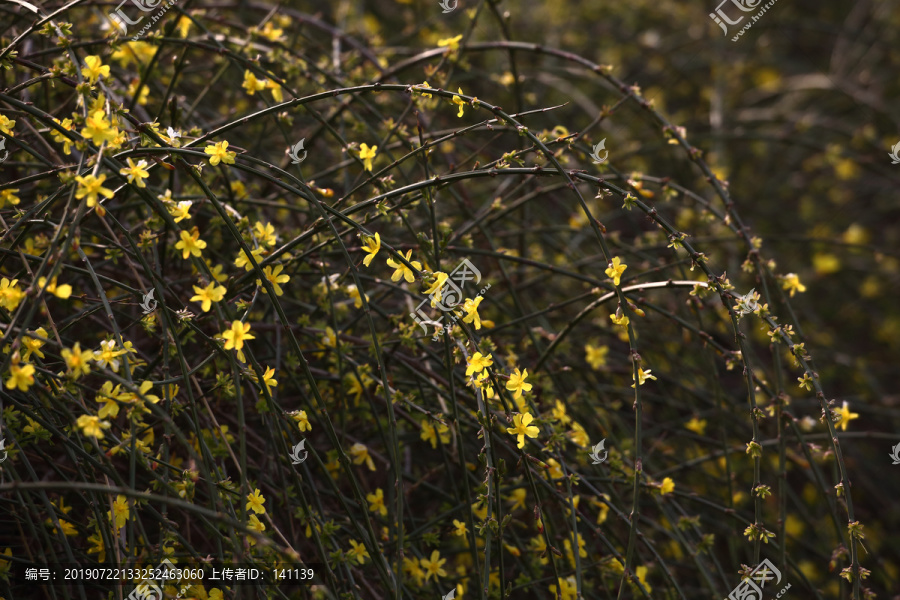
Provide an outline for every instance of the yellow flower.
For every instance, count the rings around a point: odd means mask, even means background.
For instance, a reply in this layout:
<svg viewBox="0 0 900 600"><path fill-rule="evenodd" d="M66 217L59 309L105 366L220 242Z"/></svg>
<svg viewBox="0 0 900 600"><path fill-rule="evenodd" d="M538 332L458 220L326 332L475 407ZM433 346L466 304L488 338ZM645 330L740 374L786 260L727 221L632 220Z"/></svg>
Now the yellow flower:
<svg viewBox="0 0 900 600"><path fill-rule="evenodd" d="M120 528L124 526L128 519L130 511L125 495L118 495L113 504L112 510L106 512L111 521L114 521L117 528Z"/></svg>
<svg viewBox="0 0 900 600"><path fill-rule="evenodd" d="M370 503L369 510L374 513L378 513L383 516L386 516L388 511L384 503L384 496L382 488L377 488L375 494L367 494L366 499Z"/></svg>
<svg viewBox="0 0 900 600"><path fill-rule="evenodd" d="M94 144L99 145L105 142L113 142L119 135L118 129L109 122L105 117L105 111L101 109L93 112L87 117L85 122L86 126L83 128L81 133L83 137L91 140Z"/></svg>
<svg viewBox="0 0 900 600"><path fill-rule="evenodd" d="M102 537L98 531L92 535L88 537L88 541L93 545L87 550L87 554L98 554L98 558L100 562L104 562L106 555Z"/></svg>
<svg viewBox="0 0 900 600"><path fill-rule="evenodd" d="M261 243L268 246L274 246L277 242L277 238L274 227L271 223L264 223L257 221L254 226L255 234L259 238Z"/></svg>
<svg viewBox="0 0 900 600"><path fill-rule="evenodd" d="M685 428L699 435L703 435L705 433L705 429L707 425L707 421L705 419L701 420L694 416L691 420L684 425Z"/></svg>
<svg viewBox="0 0 900 600"><path fill-rule="evenodd" d="M660 485L660 491L662 495L665 495L673 492L675 488L674 481L669 477L665 477L663 481Z"/></svg>
<svg viewBox="0 0 900 600"><path fill-rule="evenodd" d="M836 413L841 417L839 423L842 431L846 431L850 420L857 419L859 416L859 414L850 412L848 402L844 401L841 409Z"/></svg>
<svg viewBox="0 0 900 600"><path fill-rule="evenodd" d="M291 415L293 419L297 422L299 430L302 432L305 431L311 431L311 427L306 411L300 410L295 412Z"/></svg>
<svg viewBox="0 0 900 600"><path fill-rule="evenodd" d="M536 438L540 432L539 427L528 425L533 421L534 417L529 413L520 414L515 414L513 422L514 426L506 429L509 434L517 436L517 447L521 449L525 444L524 439L526 435L531 438Z"/></svg>
<svg viewBox="0 0 900 600"><path fill-rule="evenodd" d="M478 312L478 308L483 299L483 296L479 296L474 299L466 299L462 307L466 314L463 318L463 323L473 323L476 330L480 329L482 325L482 321Z"/></svg>
<svg viewBox="0 0 900 600"><path fill-rule="evenodd" d="M85 64L82 71L89 79L90 83L94 83L101 77L109 77L111 67L103 65L99 56L95 55L91 55L86 57L85 58Z"/></svg>
<svg viewBox="0 0 900 600"><path fill-rule="evenodd" d="M190 29L193 24L192 20L186 15L182 15L176 23L175 27L179 32L180 37L184 39L188 36Z"/></svg>
<svg viewBox="0 0 900 600"><path fill-rule="evenodd" d="M346 288L346 292L349 298L353 299L355 308L362 308L363 302L360 291L355 284L349 284ZM365 297L367 301L370 297L366 294Z"/></svg>
<svg viewBox="0 0 900 600"><path fill-rule="evenodd" d="M84 435L90 436L99 439L103 439L104 435L102 430L110 427L110 423L100 420L100 418L96 416L82 415L77 419L76 424L82 431Z"/></svg>
<svg viewBox="0 0 900 600"><path fill-rule="evenodd" d="M403 278L409 283L412 283L415 279L413 271L407 265L392 258L388 258L386 262L388 266L395 269L395 271L392 275L391 280L395 282ZM418 261L410 261L412 251L411 249L407 251L405 257L406 261L412 265L416 270L421 270L421 263Z"/></svg>
<svg viewBox="0 0 900 600"><path fill-rule="evenodd" d="M438 424L436 427L427 420L423 420L421 423L422 430L419 438L430 443L433 449L437 449L437 439L439 435L442 444L449 444L450 439L448 426L443 424Z"/></svg>
<svg viewBox="0 0 900 600"><path fill-rule="evenodd" d="M627 265L621 262L620 257L614 257L605 272L608 277L613 278L615 286L619 286L622 273L627 269Z"/></svg>
<svg viewBox="0 0 900 600"><path fill-rule="evenodd" d="M426 583L432 576L439 577L443 577L447 575L446 571L441 567L448 559L441 559L440 554L438 550L434 550L429 559L420 559L420 562L426 573L425 579Z"/></svg>
<svg viewBox="0 0 900 600"><path fill-rule="evenodd" d="M105 340L100 342L101 349L94 352L93 359L101 368L105 368L107 365L111 366L114 372L118 372L119 362L116 357L126 354L126 350L116 350L116 342L113 340Z"/></svg>
<svg viewBox="0 0 900 600"><path fill-rule="evenodd" d="M242 323L239 319L232 322L231 328L220 334L226 341L224 347L227 350L233 349L240 350L243 348L245 340L255 339L255 337L249 333L251 327L249 323Z"/></svg>
<svg viewBox="0 0 900 600"><path fill-rule="evenodd" d="M266 80L266 88L270 90L275 101L275 102L280 103L284 101L282 86L277 82L273 80Z"/></svg>
<svg viewBox="0 0 900 600"><path fill-rule="evenodd" d="M425 82L413 87L420 87L429 88L431 87L427 81L423 81ZM419 92L423 97L427 98L431 98L432 94L422 91L424 92Z"/></svg>
<svg viewBox="0 0 900 600"><path fill-rule="evenodd" d="M610 317L614 324L624 327L628 327L626 326L630 323L629 317L625 316L618 317L614 314L611 314Z"/></svg>
<svg viewBox="0 0 900 600"><path fill-rule="evenodd" d="M200 302L201 306L203 312L209 312L212 302L218 302L222 300L226 291L225 286L219 286L214 280L204 288L197 286L192 286L195 294L190 300Z"/></svg>
<svg viewBox="0 0 900 600"><path fill-rule="evenodd" d="M61 353L62 357L66 363L68 372L76 379L82 375L87 375L90 371L90 366L89 361L93 359L93 352L86 350L82 351L80 347L80 343L77 341L72 349L64 348Z"/></svg>
<svg viewBox="0 0 900 600"><path fill-rule="evenodd" d="M365 463L370 471L375 471L375 468L373 460L369 454L369 450L366 446L360 443L355 443L350 449L350 453L353 457L353 464L360 464Z"/></svg>
<svg viewBox="0 0 900 600"><path fill-rule="evenodd" d="M236 153L232 151L227 150L229 144L226 140L218 143L209 145L205 148L204 152L210 156L209 161L212 166L215 166L222 162L226 164L234 164Z"/></svg>
<svg viewBox="0 0 900 600"><path fill-rule="evenodd" d="M512 503L510 510L516 510L517 508L526 509L527 491L523 488L517 488L511 492L510 497L508 501Z"/></svg>
<svg viewBox="0 0 900 600"><path fill-rule="evenodd" d="M363 241L364 241L362 249L366 251L368 255L363 259L363 264L368 267L377 253L379 252L381 245L380 235L376 232L374 236L366 236Z"/></svg>
<svg viewBox="0 0 900 600"><path fill-rule="evenodd" d="M583 426L576 422L573 422L572 429L567 435L572 442L581 447L586 447L590 445L589 436Z"/></svg>
<svg viewBox="0 0 900 600"><path fill-rule="evenodd" d="M40 358L45 358L45 355L40 350L40 349L48 339L46 330L42 327L33 332L29 332L22 338L22 343L25 348L25 352L23 358L26 361L30 359L32 353L36 355Z"/></svg>
<svg viewBox="0 0 900 600"><path fill-rule="evenodd" d="M646 581L646 576L648 570L646 566L639 566L635 568L635 573L638 579L648 593L652 593L652 589Z"/></svg>
<svg viewBox="0 0 900 600"><path fill-rule="evenodd" d="M548 589L553 593L553 597L557 598L561 597L562 600L577 600L577 586L574 576L570 576L565 579L561 578L562 577L557 578L559 586L559 593L557 594L557 585L550 585Z"/></svg>
<svg viewBox="0 0 900 600"><path fill-rule="evenodd" d="M239 268L243 267L246 271L250 271L254 268L249 259L245 251L241 249L238 257L233 263ZM250 251L254 260L258 263L265 251L263 248L258 248Z"/></svg>
<svg viewBox="0 0 900 600"><path fill-rule="evenodd" d="M440 39L437 43L438 47L447 47L452 54L457 51L459 47L459 43L462 39L463 35L458 35L452 38L448 38Z"/></svg>
<svg viewBox="0 0 900 600"><path fill-rule="evenodd" d="M283 266L279 264L274 267L268 266L263 268L265 279L271 283L277 297L283 295L283 291L280 284L290 281L290 276L281 273ZM261 281L257 279L257 285L261 285ZM264 287L263 292L267 294L267 290Z"/></svg>
<svg viewBox="0 0 900 600"><path fill-rule="evenodd" d="M806 286L801 283L798 276L794 273L788 273L783 278L783 289L790 290L790 296L793 297L796 291L802 293L806 291Z"/></svg>
<svg viewBox="0 0 900 600"><path fill-rule="evenodd" d="M464 109L466 102L462 97L463 92L462 92L461 88L458 88L458 95L454 95L452 98L452 102L459 107L457 116L461 118L464 114Z"/></svg>
<svg viewBox="0 0 900 600"><path fill-rule="evenodd" d="M640 367L638 370L638 385L644 385L646 379L650 379L657 380L655 376L651 374L651 370L649 369L645 371ZM630 387L634 388L635 384ZM634 380L634 374L633 377Z"/></svg>
<svg viewBox="0 0 900 600"><path fill-rule="evenodd" d="M353 540L350 539L351 549L347 551L347 555L353 560L355 559L360 565L365 563L365 558L369 558L369 554L364 545Z"/></svg>
<svg viewBox="0 0 900 600"><path fill-rule="evenodd" d="M10 364L10 376L6 382L7 389L17 389L20 391L26 392L30 386L34 384L34 377L35 367L27 362L21 367L16 363Z"/></svg>
<svg viewBox="0 0 900 600"><path fill-rule="evenodd" d="M128 167L126 168L120 169L120 174L126 176L130 184L136 181L137 187L143 188L147 186L143 181L143 179L149 177L149 173L146 169L148 163L142 159L136 164L130 157L127 160Z"/></svg>
<svg viewBox="0 0 900 600"><path fill-rule="evenodd" d="M18 288L18 279L10 280L4 277L0 281L0 306L10 311L15 310L25 296L24 292Z"/></svg>
<svg viewBox="0 0 900 600"><path fill-rule="evenodd" d="M71 152L72 141L71 139L55 129L51 129L51 134L55 142L63 144L63 150L64 154L69 155ZM73 131L73 121L69 118L65 118L62 122L54 118L53 121L62 128L68 131ZM2 115L0 115L0 119L2 119Z"/></svg>
<svg viewBox="0 0 900 600"><path fill-rule="evenodd" d="M271 388L277 387L278 381L274 377L275 373L275 369L267 366L263 376L263 382L267 389L271 395Z"/></svg>
<svg viewBox="0 0 900 600"><path fill-rule="evenodd" d="M588 344L585 345L586 361L594 370L599 370L607 364L607 355L610 349L606 346L596 347Z"/></svg>
<svg viewBox="0 0 900 600"><path fill-rule="evenodd" d="M248 94L252 96L258 91L265 89L267 85L267 79L258 80L251 71L245 70L242 87L246 89Z"/></svg>
<svg viewBox="0 0 900 600"><path fill-rule="evenodd" d="M16 120L10 119L4 115L0 115L0 131L10 136L10 137L14 137L14 133L12 130L16 124Z"/></svg>
<svg viewBox="0 0 900 600"><path fill-rule="evenodd" d="M57 278L55 277L48 284L46 277L40 277L38 280L38 286L61 299L67 299L71 296L72 288L70 284L57 285Z"/></svg>
<svg viewBox="0 0 900 600"><path fill-rule="evenodd" d="M467 362L466 376L470 376L474 373L480 373L484 368L493 364L492 358L492 354L483 355L479 352L475 352L471 358Z"/></svg>
<svg viewBox="0 0 900 600"><path fill-rule="evenodd" d="M525 380L528 376L527 369L521 372L517 367L514 373L510 376L510 380L506 383L506 390L515 391L514 398L518 398L522 396L523 391L527 392L531 390L533 386L529 383L526 383Z"/></svg>
<svg viewBox="0 0 900 600"><path fill-rule="evenodd" d="M483 390L484 395L487 399L491 399L495 396L494 391L490 378L490 372L484 369L475 379L474 383L478 388Z"/></svg>
<svg viewBox="0 0 900 600"><path fill-rule="evenodd" d="M263 505L266 501L257 487L252 494L248 494L247 499L246 509L251 510L257 514L265 514L266 510Z"/></svg>
<svg viewBox="0 0 900 600"><path fill-rule="evenodd" d="M4 208L7 204L12 205L18 205L20 202L20 198L15 194L20 190L17 188L8 188L0 191L0 208Z"/></svg>
<svg viewBox="0 0 900 600"><path fill-rule="evenodd" d="M441 289L449 277L449 275L443 272L434 272L435 280L428 288L424 290L424 293L432 296L431 304L433 308L437 302L440 302L442 296Z"/></svg>
<svg viewBox="0 0 900 600"><path fill-rule="evenodd" d="M88 208L97 206L97 199L99 194L108 199L114 197L114 192L110 189L103 187L106 178L106 174L101 174L98 178L93 175L79 176L75 177L76 182L79 184L75 195L76 199L86 198Z"/></svg>
<svg viewBox="0 0 900 600"><path fill-rule="evenodd" d="M458 520L454 519L453 522L454 529L453 532L454 535L462 537L465 537L468 533L466 524Z"/></svg>
<svg viewBox="0 0 900 600"><path fill-rule="evenodd" d="M264 524L259 520L256 514L251 514L248 520L248 528L260 533L264 532L266 528ZM251 539L251 545L255 544L255 540Z"/></svg>
<svg viewBox="0 0 900 600"><path fill-rule="evenodd" d="M378 146L369 147L365 142L360 145L359 158L364 161L364 167L366 170L371 172L373 169L373 159L375 158Z"/></svg>
<svg viewBox="0 0 900 600"><path fill-rule="evenodd" d="M175 244L175 248L182 250L183 259L188 259L189 256L200 257L202 249L206 248L207 243L199 238L199 229L195 226L189 234L186 230L179 231L180 241Z"/></svg>

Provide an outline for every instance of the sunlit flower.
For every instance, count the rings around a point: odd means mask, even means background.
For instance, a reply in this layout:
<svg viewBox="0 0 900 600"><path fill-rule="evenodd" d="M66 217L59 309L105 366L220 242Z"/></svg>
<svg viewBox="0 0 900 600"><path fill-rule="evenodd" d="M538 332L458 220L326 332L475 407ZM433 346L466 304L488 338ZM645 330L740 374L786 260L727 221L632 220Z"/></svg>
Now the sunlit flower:
<svg viewBox="0 0 900 600"><path fill-rule="evenodd" d="M660 485L660 491L662 495L665 495L673 492L675 488L674 481L669 477L665 477L663 481Z"/></svg>
<svg viewBox="0 0 900 600"><path fill-rule="evenodd" d="M483 296L478 296L474 299L466 299L462 307L466 314L463 318L463 323L473 323L476 330L480 329L482 325L482 321L478 312L478 308L483 299Z"/></svg>
<svg viewBox="0 0 900 600"><path fill-rule="evenodd" d="M424 81L424 82L416 86L412 86L415 88L423 87L425 88L429 88L431 87L427 81ZM422 91L416 93L420 93L423 97L427 98L431 98L433 94Z"/></svg>
<svg viewBox="0 0 900 600"><path fill-rule="evenodd" d="M218 143L208 145L204 151L206 154L210 155L209 162L212 166L215 166L222 162L226 164L234 164L236 153L232 151L228 151L229 141L223 141Z"/></svg>
<svg viewBox="0 0 900 600"><path fill-rule="evenodd" d="M301 432L306 431L311 431L311 425L308 419L307 413L303 410L299 410L291 414L292 418L297 422L298 427Z"/></svg>
<svg viewBox="0 0 900 600"><path fill-rule="evenodd" d="M25 350L23 358L25 361L29 360L32 354L33 354L42 359L46 357L40 349L47 340L47 331L42 327L33 332L29 332L29 335L25 335L21 340Z"/></svg>
<svg viewBox="0 0 900 600"><path fill-rule="evenodd" d="M248 95L252 96L258 91L265 89L267 85L267 79L257 79L255 75L249 70L245 70L243 84L242 82L242 87L247 90Z"/></svg>
<svg viewBox="0 0 900 600"><path fill-rule="evenodd" d="M76 199L86 198L88 209L98 204L97 199L99 194L108 199L113 198L114 192L110 189L102 186L106 179L106 175L102 174L97 177L91 174L83 176L76 176L75 179L78 184L75 195ZM101 212L98 205L98 214Z"/></svg>
<svg viewBox="0 0 900 600"><path fill-rule="evenodd" d="M475 352L467 362L466 376L470 376L474 373L480 373L484 368L493 364L492 358L492 354L483 355L479 352Z"/></svg>
<svg viewBox="0 0 900 600"><path fill-rule="evenodd" d="M18 205L20 202L20 198L15 194L20 190L17 188L8 188L0 191L0 208L4 208L8 204L12 206Z"/></svg>
<svg viewBox="0 0 900 600"><path fill-rule="evenodd" d="M119 367L119 361L116 357L126 354L126 350L116 350L116 342L113 340L105 340L100 342L101 349L94 352L93 358L100 368L104 368L110 366L114 372L117 372Z"/></svg>
<svg viewBox="0 0 900 600"><path fill-rule="evenodd" d="M704 435L705 429L707 425L707 421L704 419L698 419L695 415L689 422L685 423L684 427L689 430L699 435Z"/></svg>
<svg viewBox="0 0 900 600"><path fill-rule="evenodd" d="M842 408L836 412L840 417L839 425L842 431L846 431L850 421L858 418L860 414L850 412L848 402L843 400Z"/></svg>
<svg viewBox="0 0 900 600"><path fill-rule="evenodd" d="M375 158L378 146L370 147L365 143L360 144L359 158L364 161L364 167L366 170L371 172L373 169L373 159Z"/></svg>
<svg viewBox="0 0 900 600"><path fill-rule="evenodd" d="M16 124L16 120L10 119L4 115L0 114L0 131L10 136L10 137L14 137L13 129Z"/></svg>
<svg viewBox="0 0 900 600"><path fill-rule="evenodd" d="M255 222L254 229L255 234L259 239L260 243L269 246L274 246L277 242L277 238L274 226L270 223Z"/></svg>
<svg viewBox="0 0 900 600"><path fill-rule="evenodd" d="M363 260L363 264L368 267L377 253L379 252L381 245L380 235L376 232L374 236L366 236L363 241L362 249L368 253Z"/></svg>
<svg viewBox="0 0 900 600"><path fill-rule="evenodd" d="M263 269L265 278L271 285L277 297L283 295L283 291L280 285L282 283L286 283L290 281L290 276L286 274L282 274L283 266L279 264L273 267L271 266L267 266ZM257 285L262 285L260 280L257 280ZM267 291L264 287L262 292L267 293Z"/></svg>
<svg viewBox="0 0 900 600"><path fill-rule="evenodd" d="M458 50L459 46L459 42L461 41L463 36L461 34L452 38L448 38L440 39L437 43L438 47L445 47L449 49L449 52L454 53Z"/></svg>
<svg viewBox="0 0 900 600"><path fill-rule="evenodd" d="M227 350L233 349L242 350L245 340L251 340L256 338L249 333L251 327L249 323L242 323L239 319L232 322L231 328L220 334L226 341L224 347Z"/></svg>
<svg viewBox="0 0 900 600"><path fill-rule="evenodd" d="M513 419L514 426L506 429L509 434L517 436L517 448L523 448L525 443L525 436L532 438L536 438L540 432L539 428L530 424L534 418L530 413L521 413L515 415Z"/></svg>
<svg viewBox="0 0 900 600"><path fill-rule="evenodd" d="M197 257L201 257L201 252L208 244L199 238L199 230L195 226L190 233L184 230L179 231L180 241L175 244L175 248L182 250L182 255L183 259L187 259L191 256Z"/></svg>
<svg viewBox="0 0 900 600"><path fill-rule="evenodd" d="M462 117L464 114L464 108L467 103L462 97L463 92L462 92L461 88L458 88L458 95L454 95L452 98L452 102L459 107L457 115L458 117Z"/></svg>
<svg viewBox="0 0 900 600"><path fill-rule="evenodd" d="M23 392L27 392L29 387L34 384L34 378L35 368L32 364L26 363L20 366L17 361L10 364L10 375L6 382L6 389L17 389Z"/></svg>
<svg viewBox="0 0 900 600"><path fill-rule="evenodd" d="M637 373L638 377L638 385L644 385L646 379L650 379L657 380L655 376L651 374L650 368L645 371L641 368L639 368ZM630 387L634 388L635 384ZM634 380L634 374L633 377Z"/></svg>
<svg viewBox="0 0 900 600"><path fill-rule="evenodd" d="M435 272L434 274L435 280L424 292L432 297L431 304L433 308L437 302L440 302L442 295L442 287L449 277L448 273L440 272Z"/></svg>
<svg viewBox="0 0 900 600"><path fill-rule="evenodd" d="M55 129L50 130L54 141L63 145L63 153L67 155L71 154L72 140L68 137ZM68 131L73 131L73 122L71 118L66 118L61 121L54 118L53 121L62 128ZM2 115L0 115L0 119L2 119Z"/></svg>
<svg viewBox="0 0 900 600"><path fill-rule="evenodd" d="M107 515L111 521L114 521L117 528L123 527L127 522L130 512L127 499L124 495L118 495L113 504L111 511L107 511Z"/></svg>
<svg viewBox="0 0 900 600"><path fill-rule="evenodd" d="M464 537L468 534L467 527L465 523L454 518L453 523L454 528L453 531L453 535Z"/></svg>
<svg viewBox="0 0 900 600"><path fill-rule="evenodd" d="M254 268L249 259L245 251L241 248L237 259L235 259L234 264L239 268L243 267L246 271L250 271ZM261 259L262 255L266 251L262 248L259 248L251 250L251 254L254 260L258 263Z"/></svg>
<svg viewBox="0 0 900 600"><path fill-rule="evenodd" d="M506 390L515 391L514 398L519 398L523 392L527 392L531 390L533 386L529 383L526 383L525 380L528 376L527 369L520 371L517 367L514 373L510 375L510 378L506 385Z"/></svg>
<svg viewBox="0 0 900 600"><path fill-rule="evenodd" d="M208 312L211 308L211 303L221 301L227 289L223 286L218 285L214 280L204 288L197 286L192 286L195 293L195 295L189 299L193 302L201 302L201 307L203 312Z"/></svg>
<svg viewBox="0 0 900 600"><path fill-rule="evenodd" d="M438 435L442 444L448 444L450 440L449 427L444 424L437 424L437 428L426 419L421 422L422 432L421 430L420 439L427 441L431 444L433 449L437 449Z"/></svg>
<svg viewBox="0 0 900 600"><path fill-rule="evenodd" d="M612 278L615 286L619 287L622 273L627 269L627 265L621 262L620 257L614 257L605 272L608 277Z"/></svg>
<svg viewBox="0 0 900 600"><path fill-rule="evenodd" d="M85 56L85 62L82 73L88 77L89 81L93 84L101 77L109 77L110 71L110 67L102 64L101 58L96 55Z"/></svg>
<svg viewBox="0 0 900 600"><path fill-rule="evenodd" d="M57 282L57 277L55 277L48 283L46 277L40 277L38 280L38 285L45 290L45 291L54 295L61 299L67 299L71 296L72 288L70 284L63 284L59 285Z"/></svg>
<svg viewBox="0 0 900 600"><path fill-rule="evenodd" d="M413 271L405 264L392 258L388 258L386 262L389 267L396 269L392 275L391 280L395 282L403 278L409 283L413 282L415 278ZM410 261L412 251L411 249L407 251L405 257L407 262L413 266L416 270L421 270L422 267L420 261Z"/></svg>
<svg viewBox="0 0 900 600"><path fill-rule="evenodd" d="M146 169L148 163L142 159L136 163L129 157L127 160L128 167L119 170L121 175L127 176L127 180L131 183L136 181L137 187L143 188L147 186L143 181L143 179L149 177L149 173Z"/></svg>
<svg viewBox="0 0 900 600"><path fill-rule="evenodd" d="M105 142L113 142L119 135L118 129L114 126L106 119L104 110L97 110L89 114L85 121L85 126L81 133L83 137L89 139L98 146Z"/></svg>
<svg viewBox="0 0 900 600"><path fill-rule="evenodd" d="M251 510L257 514L265 514L266 510L263 505L266 501L257 487L253 493L248 494L247 499L246 509Z"/></svg>

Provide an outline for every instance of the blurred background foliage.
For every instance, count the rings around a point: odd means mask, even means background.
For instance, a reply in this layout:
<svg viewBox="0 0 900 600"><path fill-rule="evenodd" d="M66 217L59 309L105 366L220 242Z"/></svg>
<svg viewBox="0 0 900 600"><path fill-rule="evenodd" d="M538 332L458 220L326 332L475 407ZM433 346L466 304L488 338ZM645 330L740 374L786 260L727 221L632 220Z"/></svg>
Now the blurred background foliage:
<svg viewBox="0 0 900 600"><path fill-rule="evenodd" d="M109 25L107 3L40 4L47 26L19 4L1 5L0 127L10 156L0 167L3 208L0 271L28 296L3 295L3 416L9 460L0 465L6 583L21 561L117 561L151 565L166 557L326 563L317 588L189 586L186 597L438 598L456 586L457 597L668 598L723 598L740 580L740 569L768 557L792 586L788 598L897 598L900 473L887 456L897 439L900 342L898 172L887 153L900 141L896 2L777 2L736 43L710 20L713 2L462 2L446 15L436 1L206 3L181 0L136 44ZM484 328L471 323L436 342L409 317L431 281L393 282L385 259L408 253L423 271L448 271L467 258L490 284L479 309ZM80 140L88 113L103 108L125 136L106 145L98 168L116 194L103 202L105 217L76 197L76 176L93 171L100 146ZM810 359L799 364L760 315L743 315L738 343L729 308L753 288ZM76 377L69 356L75 344L100 354L107 340L134 344L118 369L94 359L91 373ZM39 326L49 332L31 384L15 384L25 342ZM464 369L475 351L493 355L494 397L488 399ZM614 255L628 265L620 287L673 280L684 284L631 291L621 306L605 269ZM215 340L239 318L252 326L242 357ZM134 393L118 415L98 414L105 383ZM520 450L507 430L526 411L541 431ZM208 313L192 296L214 279L228 290ZM118 175L128 158L147 161L146 189ZM175 244L195 226L207 246L187 261ZM236 164L210 165L204 147L227 140ZM532 389L516 399L504 384L515 369L527 369ZM370 266L361 265L367 235L378 231L382 245ZM293 467L287 451L303 437L312 460ZM711 282L704 268L733 290L721 296L688 282ZM78 417L106 419L105 437L91 435ZM161 307L145 317L138 302L153 287ZM302 138L309 156L297 167L285 152ZM852 483L853 518L839 489L843 469ZM111 68L88 86L88 56ZM73 290L56 294L38 279L51 273ZM173 202L191 201L190 220L173 221ZM593 466L588 451L605 439L607 463ZM234 263L243 246L263 249L251 264ZM869 575L860 586L854 577L852 546ZM754 523L775 535L766 541L744 537ZM757 414L751 414L744 360L751 370ZM609 160L596 165L589 154L603 140ZM633 390L637 365L656 377ZM865 536L852 545L849 522L862 523ZM289 279L257 283L279 265ZM267 499L262 513L247 503L256 490ZM44 597L10 583L10 597ZM631 318L629 330L612 323L618 308ZM823 402L843 419L827 426ZM673 231L706 261L673 242ZM629 520L637 496L640 507L636 530ZM802 381L814 373L823 396ZM428 82L431 98L411 87ZM365 151L377 145L369 171Z"/></svg>

